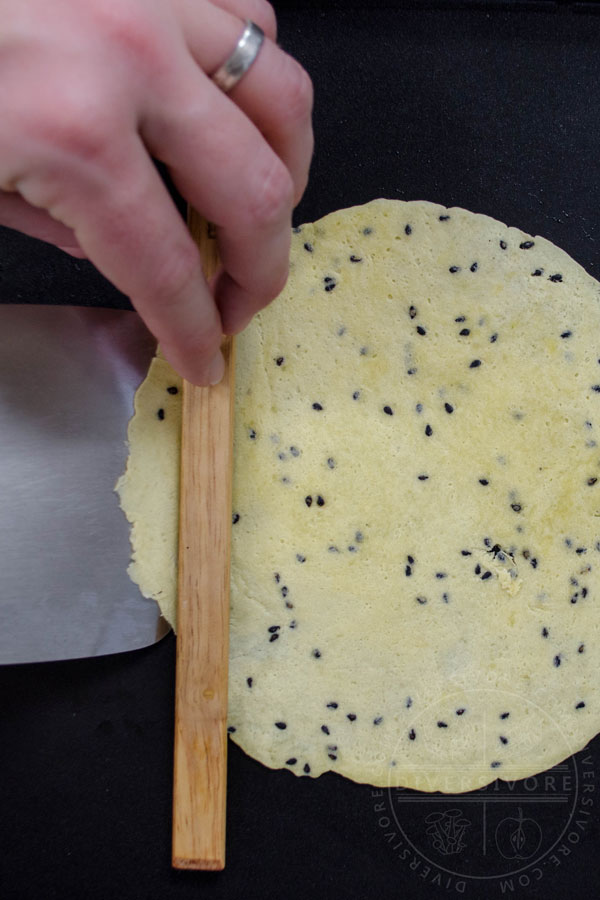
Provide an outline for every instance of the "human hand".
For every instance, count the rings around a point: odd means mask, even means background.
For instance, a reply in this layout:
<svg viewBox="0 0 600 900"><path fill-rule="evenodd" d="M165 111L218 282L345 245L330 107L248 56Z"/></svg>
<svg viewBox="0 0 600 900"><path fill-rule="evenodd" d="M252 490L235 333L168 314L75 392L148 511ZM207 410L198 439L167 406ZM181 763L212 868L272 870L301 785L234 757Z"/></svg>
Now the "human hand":
<svg viewBox="0 0 600 900"><path fill-rule="evenodd" d="M224 373L220 347L222 333L236 333L283 288L287 276L292 210L305 189L313 144L311 124L312 82L298 63L276 46L276 17L266 0L52 0L0 0L0 222L90 259L131 301L160 343L167 359L187 379L198 384L216 383ZM198 251L150 158L164 161L180 194L216 226L222 269L209 289L203 277ZM243 31L246 18L253 20L266 34L256 61L227 96L208 77L229 57Z"/></svg>

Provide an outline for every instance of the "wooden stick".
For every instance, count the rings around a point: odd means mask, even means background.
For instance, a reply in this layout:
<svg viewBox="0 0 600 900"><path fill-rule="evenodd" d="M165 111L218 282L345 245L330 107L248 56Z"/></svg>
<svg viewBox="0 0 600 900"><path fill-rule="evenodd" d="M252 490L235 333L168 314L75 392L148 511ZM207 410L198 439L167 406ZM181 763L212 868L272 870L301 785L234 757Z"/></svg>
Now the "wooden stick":
<svg viewBox="0 0 600 900"><path fill-rule="evenodd" d="M235 346L232 338L226 338L222 346L226 367L225 376L219 385L200 389L183 381L177 634L172 862L174 868L220 870L225 866L225 846L229 614L233 399ZM210 238L209 225L193 210L189 210L188 225L200 248L207 278L213 274L218 263L215 239Z"/></svg>

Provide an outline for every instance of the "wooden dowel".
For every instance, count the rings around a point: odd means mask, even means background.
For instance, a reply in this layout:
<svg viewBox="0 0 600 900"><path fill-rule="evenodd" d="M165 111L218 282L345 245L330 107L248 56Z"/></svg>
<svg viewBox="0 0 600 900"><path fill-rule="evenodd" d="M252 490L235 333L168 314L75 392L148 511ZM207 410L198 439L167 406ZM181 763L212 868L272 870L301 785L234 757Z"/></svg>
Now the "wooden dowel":
<svg viewBox="0 0 600 900"><path fill-rule="evenodd" d="M235 345L233 338L226 338L222 346L225 362L225 376L219 385L203 388L183 383L176 675L172 862L174 868L220 870L225 866L225 829L226 807L228 657L229 643L229 600L234 366ZM188 225L200 248L207 278L213 274L218 264L216 241L211 238L208 223L193 210L189 210Z"/></svg>

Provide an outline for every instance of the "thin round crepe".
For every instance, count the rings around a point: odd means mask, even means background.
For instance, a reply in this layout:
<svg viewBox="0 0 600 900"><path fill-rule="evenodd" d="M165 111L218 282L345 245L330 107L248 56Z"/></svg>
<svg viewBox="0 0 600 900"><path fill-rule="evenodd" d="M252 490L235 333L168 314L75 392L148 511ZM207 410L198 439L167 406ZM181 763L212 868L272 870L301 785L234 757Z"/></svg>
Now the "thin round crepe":
<svg viewBox="0 0 600 900"><path fill-rule="evenodd" d="M233 485L229 729L233 741L267 766L316 777L328 769L359 782L455 793L478 788L497 778L515 780L548 769L584 746L600 729L598 602L600 598L600 293L598 283L558 247L485 216L426 202L374 201L294 229L289 282L279 299L257 316L238 341ZM158 358L140 390L129 434L130 460L118 487L123 508L132 524L132 577L175 625L180 379Z"/></svg>

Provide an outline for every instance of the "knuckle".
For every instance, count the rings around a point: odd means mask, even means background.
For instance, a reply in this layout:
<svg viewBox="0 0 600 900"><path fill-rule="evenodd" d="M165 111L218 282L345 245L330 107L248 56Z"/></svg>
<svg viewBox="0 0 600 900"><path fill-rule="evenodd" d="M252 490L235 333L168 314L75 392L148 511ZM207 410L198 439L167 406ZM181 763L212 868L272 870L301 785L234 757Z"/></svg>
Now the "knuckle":
<svg viewBox="0 0 600 900"><path fill-rule="evenodd" d="M308 74L298 62L291 57L286 55L284 83L284 88L281 94L281 115L288 120L297 121L302 121L310 117L312 111L314 91L312 81Z"/></svg>
<svg viewBox="0 0 600 900"><path fill-rule="evenodd" d="M171 248L154 267L150 290L163 307L167 305L179 306L181 299L193 286L199 277L199 260L198 253L193 243L182 242Z"/></svg>
<svg viewBox="0 0 600 900"><path fill-rule="evenodd" d="M248 211L251 224L260 227L267 227L279 223L291 210L293 205L294 189L292 178L288 170L278 157L274 157L269 167L261 176L254 194L250 199Z"/></svg>

